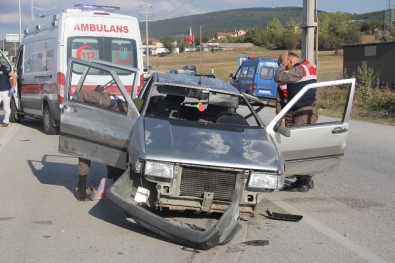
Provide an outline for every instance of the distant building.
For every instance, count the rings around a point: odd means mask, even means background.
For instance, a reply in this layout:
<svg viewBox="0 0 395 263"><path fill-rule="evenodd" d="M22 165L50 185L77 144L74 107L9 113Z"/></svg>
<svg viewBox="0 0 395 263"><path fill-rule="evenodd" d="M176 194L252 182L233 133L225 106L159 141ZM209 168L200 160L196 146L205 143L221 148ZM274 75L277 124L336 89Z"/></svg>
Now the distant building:
<svg viewBox="0 0 395 263"><path fill-rule="evenodd" d="M202 51L216 51L231 50L241 48L250 48L254 46L252 43L203 43L202 46ZM199 45L198 50L200 50L200 46Z"/></svg>
<svg viewBox="0 0 395 263"><path fill-rule="evenodd" d="M237 29L232 32L217 32L215 35L215 39L219 40L222 39L229 37L236 38L242 36L246 34L246 31L242 29Z"/></svg>
<svg viewBox="0 0 395 263"><path fill-rule="evenodd" d="M347 73L348 76L357 76L357 68L366 60L368 67L373 68L378 78L377 81L379 85L388 84L394 87L395 83L395 76L394 72L395 64L395 42L387 42L383 43L373 43L354 45L349 45L343 46L343 71Z"/></svg>

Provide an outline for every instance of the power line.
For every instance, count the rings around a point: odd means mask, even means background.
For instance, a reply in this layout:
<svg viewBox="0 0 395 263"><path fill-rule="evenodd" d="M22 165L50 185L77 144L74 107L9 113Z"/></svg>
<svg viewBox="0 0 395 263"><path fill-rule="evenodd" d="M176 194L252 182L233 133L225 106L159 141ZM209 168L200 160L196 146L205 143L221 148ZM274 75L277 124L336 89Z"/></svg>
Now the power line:
<svg viewBox="0 0 395 263"><path fill-rule="evenodd" d="M182 6L187 5L188 0L177 0L170 6L160 13L160 14L164 14L166 11L167 10L172 9L172 10L166 13L163 17L163 19L170 18L170 15L177 12L181 10L182 12L181 7L184 7ZM200 3L192 0L192 4L189 4L189 6L190 8L194 6L195 6L196 2L198 5L202 3ZM204 3L205 0L203 0Z"/></svg>
<svg viewBox="0 0 395 263"><path fill-rule="evenodd" d="M159 13L159 14L170 13L175 12L173 11L178 9L177 8L183 5L182 1L189 1L187 0L176 0L172 3L166 8ZM166 11L171 10L168 12Z"/></svg>

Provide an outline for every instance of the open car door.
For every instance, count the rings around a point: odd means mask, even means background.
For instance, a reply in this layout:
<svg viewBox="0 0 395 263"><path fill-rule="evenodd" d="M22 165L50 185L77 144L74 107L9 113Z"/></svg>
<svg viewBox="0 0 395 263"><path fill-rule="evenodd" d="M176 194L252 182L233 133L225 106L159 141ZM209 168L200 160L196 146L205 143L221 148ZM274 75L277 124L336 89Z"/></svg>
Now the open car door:
<svg viewBox="0 0 395 263"><path fill-rule="evenodd" d="M140 114L131 99L136 96L137 90L137 83L136 78L138 69L126 67L104 61L88 61L71 58L69 62L65 86L65 90L64 101L61 105L61 121L59 143L59 152L103 163L115 167L126 169L127 159L127 149L129 145L132 128ZM130 95L123 86L127 83L122 83L117 74L130 75L130 81L134 84ZM71 85L72 78L77 78L79 83L75 86ZM97 84L97 79L104 83Z"/></svg>
<svg viewBox="0 0 395 263"><path fill-rule="evenodd" d="M269 124L266 129L273 139L281 152L285 163L285 177L289 177L299 174L312 174L322 172L339 166L341 160L344 155L349 128L349 120L351 112L355 87L355 79L340 80L316 83L305 86L282 110ZM303 95L310 89L322 89L340 89L345 90L344 106L342 115L336 118L330 118L323 116L319 116L319 123L287 128L280 125L281 119Z"/></svg>

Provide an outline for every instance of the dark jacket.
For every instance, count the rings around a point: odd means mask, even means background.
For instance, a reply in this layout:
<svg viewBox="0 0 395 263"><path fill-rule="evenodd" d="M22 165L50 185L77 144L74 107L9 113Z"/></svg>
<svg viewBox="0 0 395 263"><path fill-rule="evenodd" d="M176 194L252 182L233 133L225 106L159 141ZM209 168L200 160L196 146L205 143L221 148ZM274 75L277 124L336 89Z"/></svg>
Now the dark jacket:
<svg viewBox="0 0 395 263"><path fill-rule="evenodd" d="M315 83L317 82L317 77L315 67L310 63L306 59L298 63L290 70L286 71L285 66L281 65L278 69L275 78L277 82L287 83L288 101L292 100L295 95L305 86L308 84ZM303 96L294 106L291 110L295 110L301 107L312 105L316 102L316 89L312 89L307 92Z"/></svg>

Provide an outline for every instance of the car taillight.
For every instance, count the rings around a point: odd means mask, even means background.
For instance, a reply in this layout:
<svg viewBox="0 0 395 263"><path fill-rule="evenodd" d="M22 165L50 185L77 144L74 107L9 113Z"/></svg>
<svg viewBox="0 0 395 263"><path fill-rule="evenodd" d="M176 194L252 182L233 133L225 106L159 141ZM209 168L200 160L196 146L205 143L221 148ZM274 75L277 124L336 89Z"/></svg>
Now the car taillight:
<svg viewBox="0 0 395 263"><path fill-rule="evenodd" d="M140 93L141 89L144 85L144 74L141 74L140 77L140 84L138 86L137 93L137 97Z"/></svg>
<svg viewBox="0 0 395 263"><path fill-rule="evenodd" d="M62 72L58 72L57 76L58 90L58 102L63 102L64 100L64 94L65 80L65 76Z"/></svg>
<svg viewBox="0 0 395 263"><path fill-rule="evenodd" d="M253 84L252 87L252 92L255 93L257 88L256 84Z"/></svg>

